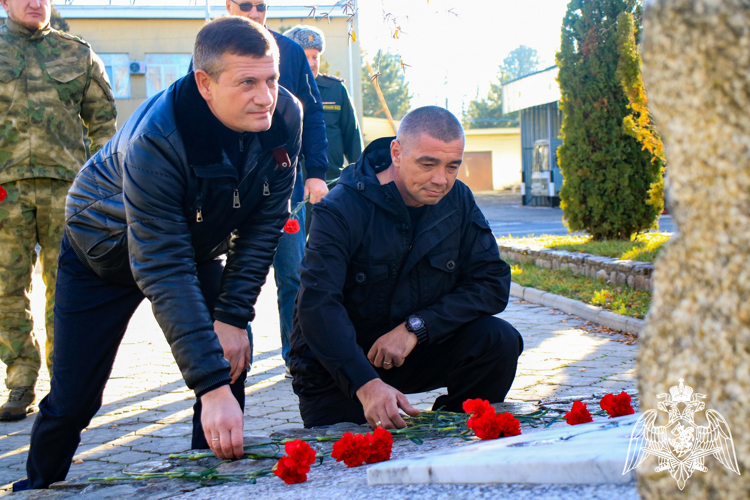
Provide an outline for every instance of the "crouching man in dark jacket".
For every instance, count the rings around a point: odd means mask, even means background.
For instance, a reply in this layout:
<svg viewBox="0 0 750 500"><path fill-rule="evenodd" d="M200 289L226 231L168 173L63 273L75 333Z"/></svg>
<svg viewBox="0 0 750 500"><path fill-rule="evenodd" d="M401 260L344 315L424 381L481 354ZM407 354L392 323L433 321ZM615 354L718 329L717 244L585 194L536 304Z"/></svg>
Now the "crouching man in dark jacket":
<svg viewBox="0 0 750 500"><path fill-rule="evenodd" d="M378 139L368 146L357 164L346 167L337 186L315 208L302 268L291 354L291 370L304 424L309 427L345 421L394 428L405 427L399 408L411 415L418 413L403 395L446 387L449 393L436 399L433 407L460 412L464 399L479 398L502 402L512 383L523 344L520 334L508 323L494 316L507 306L510 282L510 267L500 259L497 245L489 226L466 185L456 179L463 157L464 133L455 116L439 107L422 107L404 116L397 139Z"/></svg>
<svg viewBox="0 0 750 500"><path fill-rule="evenodd" d="M298 101L278 86L278 48L272 36L263 27L244 18L232 17L213 21L200 30L194 48L195 70L143 104L106 146L84 165L67 196L66 223L56 287L54 376L33 428L27 466L28 479L14 485L16 490L42 488L65 478L84 429L101 405L101 395L129 320L144 297L148 298L186 382L196 395L192 448L210 448L221 458L237 458L243 455L244 382L250 358L250 347L245 327L254 316L253 307L269 269L288 211L301 135L301 109Z"/></svg>

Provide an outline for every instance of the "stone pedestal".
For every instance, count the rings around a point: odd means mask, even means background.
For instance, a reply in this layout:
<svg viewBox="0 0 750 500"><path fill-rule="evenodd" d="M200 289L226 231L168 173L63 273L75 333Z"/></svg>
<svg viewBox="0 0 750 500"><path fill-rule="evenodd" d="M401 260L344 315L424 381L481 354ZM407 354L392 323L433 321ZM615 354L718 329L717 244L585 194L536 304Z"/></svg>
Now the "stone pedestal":
<svg viewBox="0 0 750 500"><path fill-rule="evenodd" d="M668 166L668 205L679 232L657 262L654 277L654 299L642 340L638 361L638 379L642 412L658 408L657 394L666 393L682 378L695 392L705 394L705 410L714 409L726 418L732 434L741 476L730 471L711 455L705 459L706 472L694 471L681 492L668 472L655 472L656 461L649 459L638 468L639 491L644 498L741 499L750 498L750 287L750 8L745 0L653 0L647 3L643 46L644 74L651 108L666 146ZM703 411L695 414L696 425L707 425ZM656 425L666 425L663 411Z"/></svg>
<svg viewBox="0 0 750 500"><path fill-rule="evenodd" d="M625 484L634 480L633 471L623 472L623 466L628 455L631 434L639 414L613 419L572 426L567 425L553 429L528 433L517 436L482 442L416 457L384 462L371 467L367 470L368 484L477 483L568 484Z"/></svg>

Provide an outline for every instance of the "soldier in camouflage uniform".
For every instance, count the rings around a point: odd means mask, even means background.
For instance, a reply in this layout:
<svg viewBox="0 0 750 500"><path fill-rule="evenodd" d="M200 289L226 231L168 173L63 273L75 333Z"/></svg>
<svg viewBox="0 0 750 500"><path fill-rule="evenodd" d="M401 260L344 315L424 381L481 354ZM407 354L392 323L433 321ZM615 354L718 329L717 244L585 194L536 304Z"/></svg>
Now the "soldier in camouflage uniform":
<svg viewBox="0 0 750 500"><path fill-rule="evenodd" d="M0 420L16 420L24 418L35 397L34 388L40 366L39 348L33 336L29 299L32 269L37 259L35 248L39 243L43 278L46 288L46 362L51 374L52 366L54 291L58 257L64 224L65 197L75 175L90 155L104 145L114 133L116 113L113 96L103 64L85 41L50 27L51 0L0 0L9 17L0 29L0 185L6 197L0 203L0 358L7 366L6 384L10 392L9 400L0 407Z"/></svg>

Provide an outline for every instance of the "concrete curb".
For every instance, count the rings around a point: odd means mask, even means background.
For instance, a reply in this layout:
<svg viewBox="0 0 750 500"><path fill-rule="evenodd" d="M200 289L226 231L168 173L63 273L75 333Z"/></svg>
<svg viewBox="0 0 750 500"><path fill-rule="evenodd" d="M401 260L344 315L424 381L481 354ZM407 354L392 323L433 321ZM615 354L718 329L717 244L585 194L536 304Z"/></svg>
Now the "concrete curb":
<svg viewBox="0 0 750 500"><path fill-rule="evenodd" d="M638 319L616 314L586 303L529 287L523 287L512 281L511 285L510 296L563 311L612 329L635 334L639 334L645 326L645 321Z"/></svg>

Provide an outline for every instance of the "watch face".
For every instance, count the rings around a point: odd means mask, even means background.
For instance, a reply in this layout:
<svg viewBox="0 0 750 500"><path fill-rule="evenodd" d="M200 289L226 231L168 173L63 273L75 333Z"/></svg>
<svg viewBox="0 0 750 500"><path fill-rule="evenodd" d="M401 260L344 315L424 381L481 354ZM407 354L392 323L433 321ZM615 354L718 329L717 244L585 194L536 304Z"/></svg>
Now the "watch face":
<svg viewBox="0 0 750 500"><path fill-rule="evenodd" d="M417 317L413 317L409 318L409 324L410 328L415 329L417 329L423 326L423 322L421 318Z"/></svg>

